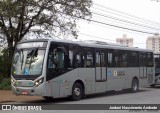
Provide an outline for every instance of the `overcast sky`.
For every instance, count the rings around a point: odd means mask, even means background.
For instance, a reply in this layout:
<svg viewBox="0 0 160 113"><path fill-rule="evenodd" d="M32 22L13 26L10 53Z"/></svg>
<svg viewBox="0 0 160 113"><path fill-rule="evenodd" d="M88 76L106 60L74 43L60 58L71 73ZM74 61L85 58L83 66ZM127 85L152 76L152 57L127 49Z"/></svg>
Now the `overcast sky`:
<svg viewBox="0 0 160 113"><path fill-rule="evenodd" d="M105 16L99 16L94 14L93 13L92 20L97 20L99 22L107 23L107 24L116 25L116 26L121 26L121 27L130 28L130 29L140 30L140 31L151 32L152 33L160 32L160 30L155 30L155 29L160 29L160 2L157 2L153 0L93 0L93 3L92 11ZM88 39L88 40L102 40L114 43L116 41L116 38L121 38L123 34L127 34L127 36L128 38L133 38L134 39L134 47L146 48L146 40L148 36L152 36L152 34L138 33L138 32L128 31L128 30L120 29L115 27L108 26L103 24L94 23L94 22L79 21L79 23L78 23L78 29L80 33L78 38L84 40ZM114 10L126 13L134 16L152 21L153 22L137 20L137 18L134 19L132 19L133 18L132 16L122 15L122 13L116 12ZM122 21L126 21L134 24L128 24ZM90 37L85 35L90 35L95 37ZM104 38L104 39L98 39L99 36L100 38ZM118 20L122 20L122 21L118 21ZM118 20L115 20L115 19L118 19ZM110 17L109 19L108 17ZM139 25L141 25L140 27ZM144 28L143 26L145 26ZM94 38L97 37L97 38ZM106 39L106 40L103 40Z"/></svg>

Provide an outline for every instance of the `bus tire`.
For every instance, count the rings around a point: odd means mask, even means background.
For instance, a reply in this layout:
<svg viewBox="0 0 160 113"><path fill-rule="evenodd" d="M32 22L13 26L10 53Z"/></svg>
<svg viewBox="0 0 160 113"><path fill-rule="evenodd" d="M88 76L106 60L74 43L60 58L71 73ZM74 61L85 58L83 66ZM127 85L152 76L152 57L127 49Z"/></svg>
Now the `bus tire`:
<svg viewBox="0 0 160 113"><path fill-rule="evenodd" d="M155 88L155 84L153 84L149 86L153 87L151 88Z"/></svg>
<svg viewBox="0 0 160 113"><path fill-rule="evenodd" d="M138 91L139 89L139 84L137 79L135 77L132 81L131 88L131 92L134 93Z"/></svg>
<svg viewBox="0 0 160 113"><path fill-rule="evenodd" d="M83 91L82 86L79 82L75 82L72 88L72 92L71 99L75 101L76 101L80 100L83 96Z"/></svg>

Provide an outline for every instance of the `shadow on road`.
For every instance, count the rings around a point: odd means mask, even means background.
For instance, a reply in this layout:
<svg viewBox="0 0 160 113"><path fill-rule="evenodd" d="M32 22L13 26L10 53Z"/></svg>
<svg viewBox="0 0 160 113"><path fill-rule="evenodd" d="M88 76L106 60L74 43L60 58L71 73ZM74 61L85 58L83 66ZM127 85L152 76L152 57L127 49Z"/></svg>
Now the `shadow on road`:
<svg viewBox="0 0 160 113"><path fill-rule="evenodd" d="M153 87L149 87L147 88L159 89L160 87L160 85L157 85Z"/></svg>
<svg viewBox="0 0 160 113"><path fill-rule="evenodd" d="M135 94L133 93L132 93L127 90L121 90L117 91L107 91L106 93L102 93L89 95L88 94L87 98L84 99L100 98L103 97L115 96L120 95L131 94ZM139 90L137 93L149 91L145 89L142 90Z"/></svg>
<svg viewBox="0 0 160 113"><path fill-rule="evenodd" d="M106 97L106 98L110 96L124 95L127 94L134 94L132 93L127 92L129 91L120 90L118 91L108 91L105 93L100 93L96 94L88 95L84 98L86 100L98 98ZM71 101L70 98L65 98L67 97L63 98L57 98L48 100L44 99L40 100L27 101L23 101L23 103L29 104L32 103L33 105L33 103L37 104L41 104L54 103L54 104L63 103ZM144 90L139 90L137 93L145 92L149 90L146 89L142 89Z"/></svg>

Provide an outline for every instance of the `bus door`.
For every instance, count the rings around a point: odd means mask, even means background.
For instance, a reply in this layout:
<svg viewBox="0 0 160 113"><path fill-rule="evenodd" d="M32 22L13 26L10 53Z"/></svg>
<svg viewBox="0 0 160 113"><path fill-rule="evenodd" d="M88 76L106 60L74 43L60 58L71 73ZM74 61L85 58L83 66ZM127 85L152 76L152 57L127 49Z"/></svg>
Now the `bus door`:
<svg viewBox="0 0 160 113"><path fill-rule="evenodd" d="M148 80L148 84L153 84L154 82L155 77L154 79L155 76L155 73L156 67L154 67L154 62L153 53L151 52L147 52L147 74ZM155 62L156 64L156 61ZM159 67L159 66L158 65L158 67Z"/></svg>
<svg viewBox="0 0 160 113"><path fill-rule="evenodd" d="M98 50L97 49L95 58L96 62L95 73L96 77L95 75L96 83L96 92L101 92L106 91L106 79L107 81L106 73L107 69L106 68L106 55L105 51L101 50Z"/></svg>
<svg viewBox="0 0 160 113"><path fill-rule="evenodd" d="M147 58L146 57L146 53L140 53L139 58L140 69L140 73L139 77L142 78L146 78L147 76L147 71L146 62Z"/></svg>

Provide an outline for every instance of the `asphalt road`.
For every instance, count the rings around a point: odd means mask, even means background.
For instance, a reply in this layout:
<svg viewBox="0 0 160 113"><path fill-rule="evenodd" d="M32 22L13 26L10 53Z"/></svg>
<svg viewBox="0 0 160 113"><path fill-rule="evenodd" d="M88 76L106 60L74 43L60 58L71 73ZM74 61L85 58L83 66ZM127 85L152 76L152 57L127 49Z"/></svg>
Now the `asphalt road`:
<svg viewBox="0 0 160 113"><path fill-rule="evenodd" d="M44 99L29 101L24 101L17 104L32 104L34 103L36 105L44 105L46 108L48 105L52 108L56 106L58 104L74 104L72 105L79 104L98 104L96 105L103 104L160 104L160 87L153 88L149 88L140 88L139 92L135 93L130 93L123 91L109 92L101 94L89 95L85 98L79 101L71 101L67 98L63 98L51 100L44 100ZM153 112L155 113L160 111L138 111L120 110L75 110L77 111L73 110L50 110L46 111L38 111L37 113L55 113L59 112L64 113L121 113L134 112L138 113L139 112L149 112L147 113ZM0 113L17 113L17 111L3 111ZM35 111L19 111L22 113L36 113ZM16 104L16 102L12 103L6 103L9 104Z"/></svg>

